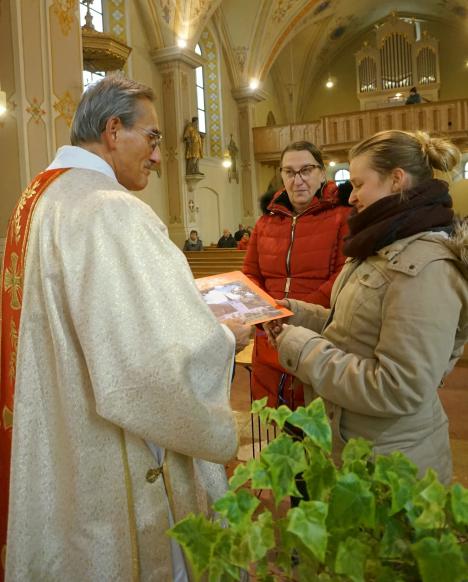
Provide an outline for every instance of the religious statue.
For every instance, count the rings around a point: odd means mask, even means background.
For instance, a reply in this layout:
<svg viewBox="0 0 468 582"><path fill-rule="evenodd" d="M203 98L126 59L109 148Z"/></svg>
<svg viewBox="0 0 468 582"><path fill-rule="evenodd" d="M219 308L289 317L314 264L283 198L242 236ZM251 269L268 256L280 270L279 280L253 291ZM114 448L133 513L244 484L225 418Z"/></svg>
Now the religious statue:
<svg viewBox="0 0 468 582"><path fill-rule="evenodd" d="M239 183L239 178L237 168L237 155L239 151L237 146L233 138L231 133L230 141L228 145L228 150L231 162L231 165L228 172L228 178L230 183L232 179L236 179L236 182Z"/></svg>
<svg viewBox="0 0 468 582"><path fill-rule="evenodd" d="M198 127L198 117L192 117L192 121L188 123L185 129L183 138L185 143L186 173L188 175L197 174L204 175L199 169L199 162L200 158L203 158L203 139L204 135L199 132Z"/></svg>

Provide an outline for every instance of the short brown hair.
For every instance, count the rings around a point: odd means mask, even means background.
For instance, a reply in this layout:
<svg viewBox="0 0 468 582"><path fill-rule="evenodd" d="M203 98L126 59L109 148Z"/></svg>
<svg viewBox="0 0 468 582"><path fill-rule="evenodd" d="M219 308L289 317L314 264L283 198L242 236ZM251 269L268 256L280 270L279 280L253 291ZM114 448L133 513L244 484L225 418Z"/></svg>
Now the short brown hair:
<svg viewBox="0 0 468 582"><path fill-rule="evenodd" d="M286 153L292 151L309 151L318 163L322 169L326 169L325 168L322 155L319 149L313 143L306 141L297 141L291 143L284 148L281 154L280 165L282 165L283 158Z"/></svg>

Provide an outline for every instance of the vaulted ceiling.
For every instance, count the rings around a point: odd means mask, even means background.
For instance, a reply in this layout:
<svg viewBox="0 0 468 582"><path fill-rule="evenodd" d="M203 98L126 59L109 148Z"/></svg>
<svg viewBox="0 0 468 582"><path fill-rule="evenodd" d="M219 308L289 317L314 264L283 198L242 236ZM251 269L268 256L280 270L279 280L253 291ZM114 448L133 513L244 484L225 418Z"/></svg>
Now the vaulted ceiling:
<svg viewBox="0 0 468 582"><path fill-rule="evenodd" d="M316 77L333 58L355 39L395 11L400 15L426 20L445 21L459 27L461 34L468 34L468 0L392 0L388 2L380 0L138 0L138 5L143 14L151 47L155 49L174 45L178 37L186 39L189 47L193 47L207 24L211 19L218 32L234 87L246 87L251 78L258 78L262 82L271 74L277 86L287 93L299 79L303 92L307 92ZM297 111L301 108L301 92L295 92L293 106Z"/></svg>

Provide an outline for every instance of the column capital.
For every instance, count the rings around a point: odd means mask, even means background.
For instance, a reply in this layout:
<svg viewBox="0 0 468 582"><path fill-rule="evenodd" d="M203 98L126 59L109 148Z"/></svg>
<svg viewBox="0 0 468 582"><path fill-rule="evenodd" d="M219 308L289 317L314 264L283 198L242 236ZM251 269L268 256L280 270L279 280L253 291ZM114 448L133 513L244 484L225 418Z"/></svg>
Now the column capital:
<svg viewBox="0 0 468 582"><path fill-rule="evenodd" d="M233 97L238 103L244 102L257 103L267 99L268 93L261 89L251 89L248 87L243 87L239 88L236 88L231 91Z"/></svg>
<svg viewBox="0 0 468 582"><path fill-rule="evenodd" d="M159 49L152 51L151 54L152 61L157 65L168 64L176 64L181 62L194 69L204 64L205 64L205 59L192 50L185 48L181 48L177 46L172 46Z"/></svg>

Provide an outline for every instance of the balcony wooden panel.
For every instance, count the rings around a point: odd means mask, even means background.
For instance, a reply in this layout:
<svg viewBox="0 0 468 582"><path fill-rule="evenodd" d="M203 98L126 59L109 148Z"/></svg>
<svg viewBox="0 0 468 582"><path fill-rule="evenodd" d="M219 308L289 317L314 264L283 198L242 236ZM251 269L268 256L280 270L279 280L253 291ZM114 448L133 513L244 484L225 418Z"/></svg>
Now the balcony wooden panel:
<svg viewBox="0 0 468 582"><path fill-rule="evenodd" d="M297 124L291 126L291 141L309 141L315 144L320 140L322 132L321 129L321 122L312 122L307 124Z"/></svg>
<svg viewBox="0 0 468 582"><path fill-rule="evenodd" d="M381 130L398 129L409 131L421 130L444 135L450 138L464 151L468 150L468 99L463 99L408 106L400 106L325 116L319 120L305 124L259 127L253 129L255 156L257 161L269 163L278 161L283 148L290 142L305 139L318 145L325 153L339 160L345 160L349 147Z"/></svg>

